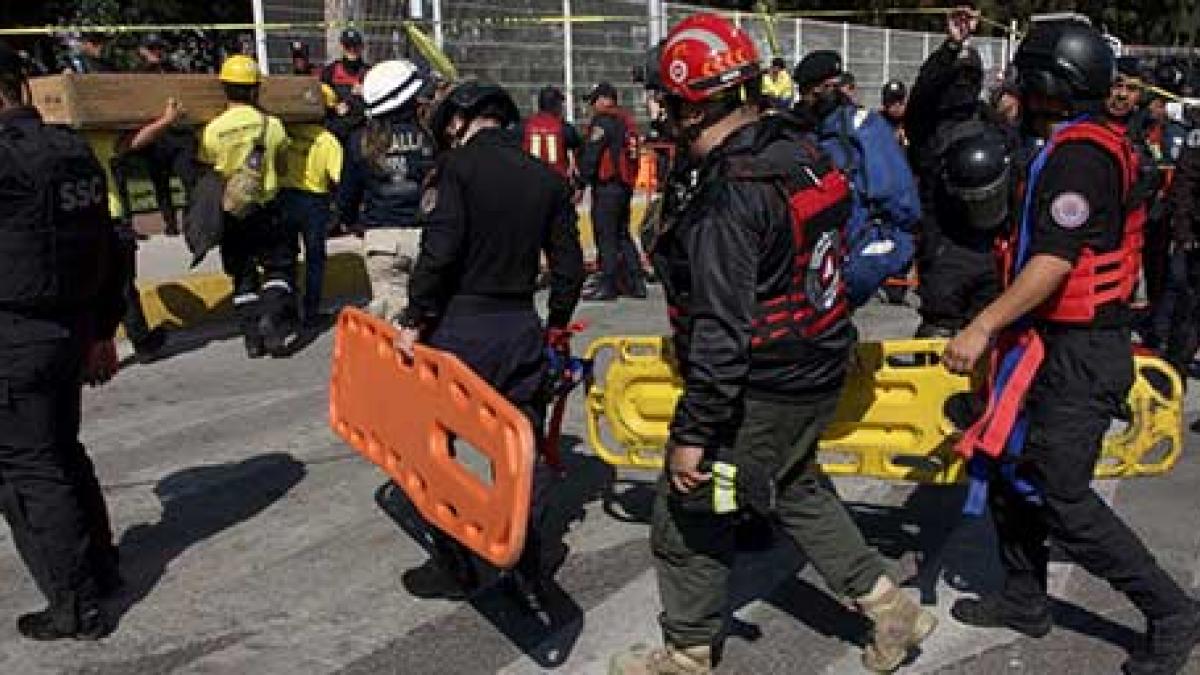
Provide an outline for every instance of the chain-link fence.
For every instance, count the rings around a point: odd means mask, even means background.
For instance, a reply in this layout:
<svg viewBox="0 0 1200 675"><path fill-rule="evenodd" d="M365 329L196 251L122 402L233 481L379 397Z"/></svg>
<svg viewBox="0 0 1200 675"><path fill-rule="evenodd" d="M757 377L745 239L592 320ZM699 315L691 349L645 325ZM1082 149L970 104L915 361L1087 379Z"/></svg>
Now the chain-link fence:
<svg viewBox="0 0 1200 675"><path fill-rule="evenodd" d="M524 111L534 108L537 90L546 85L562 87L576 117L583 117L583 99L594 84L608 80L620 90L623 104L638 108L641 88L632 79L633 70L642 64L651 39L688 14L705 8L653 0L382 0L264 0L265 22L329 22L329 29L273 30L267 32L267 46L273 72L286 72L289 66L289 43L297 38L306 42L316 63L337 57L337 27L350 22L361 27L367 39L367 58L373 61L414 53L397 22L414 18L430 32L462 74L479 76L506 85ZM778 54L793 67L805 53L828 48L842 53L847 69L856 77L860 104L877 106L882 83L894 78L912 84L924 59L942 43L943 35L794 18L775 20L775 41L768 39L768 22L758 14L733 12L729 15L755 38L765 61ZM1010 44L1003 38L977 38L971 43L978 49L990 78L1000 73L1009 56Z"/></svg>

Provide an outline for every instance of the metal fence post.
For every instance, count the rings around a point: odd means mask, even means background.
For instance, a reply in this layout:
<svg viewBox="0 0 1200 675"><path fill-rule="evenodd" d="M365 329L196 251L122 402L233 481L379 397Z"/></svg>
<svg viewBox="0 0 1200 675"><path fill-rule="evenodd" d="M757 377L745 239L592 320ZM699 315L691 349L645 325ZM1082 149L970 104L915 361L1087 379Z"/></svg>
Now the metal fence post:
<svg viewBox="0 0 1200 675"><path fill-rule="evenodd" d="M849 68L850 56L850 27L848 22L842 22L842 58L847 68Z"/></svg>
<svg viewBox="0 0 1200 675"><path fill-rule="evenodd" d="M890 78L891 45L892 29L885 29L884 34L884 53L882 71L882 78L884 83L888 82Z"/></svg>
<svg viewBox="0 0 1200 675"><path fill-rule="evenodd" d="M571 0L563 0L563 23L564 37L563 42L564 56L563 60L564 68L564 81L565 115L567 121L574 123L575 119L573 58L573 31Z"/></svg>
<svg viewBox="0 0 1200 675"><path fill-rule="evenodd" d="M794 63L798 64L802 56L802 41L803 21L802 17L794 19L795 25L795 36Z"/></svg>
<svg viewBox="0 0 1200 675"><path fill-rule="evenodd" d="M923 62L928 59L930 52L930 34L926 32L923 36Z"/></svg>
<svg viewBox="0 0 1200 675"><path fill-rule="evenodd" d="M269 75L269 55L267 47L267 37L265 27L263 0L254 0L252 8L253 13L256 53L260 72L265 75Z"/></svg>
<svg viewBox="0 0 1200 675"><path fill-rule="evenodd" d="M434 41L439 50L444 50L444 41L443 20L441 0L432 0L432 18L434 30Z"/></svg>

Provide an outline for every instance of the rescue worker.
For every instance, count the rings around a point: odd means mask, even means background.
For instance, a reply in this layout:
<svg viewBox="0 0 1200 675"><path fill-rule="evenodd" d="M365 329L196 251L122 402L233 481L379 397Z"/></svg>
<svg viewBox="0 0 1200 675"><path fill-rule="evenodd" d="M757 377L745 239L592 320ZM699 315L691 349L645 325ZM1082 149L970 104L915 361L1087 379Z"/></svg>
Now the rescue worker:
<svg viewBox="0 0 1200 675"><path fill-rule="evenodd" d="M346 148L349 144L349 135L357 128L361 126L365 114L362 96L364 79L370 67L363 58L364 39L358 29L348 28L340 35L340 42L343 52L343 57L328 64L321 70L320 81L334 90L338 97L338 103L334 110L337 120L328 126Z"/></svg>
<svg viewBox="0 0 1200 675"><path fill-rule="evenodd" d="M113 339L122 311L123 261L105 203L105 173L86 143L71 131L45 124L30 101L30 93L17 52L0 42L0 184L5 185L5 207L0 212L0 506L11 529L14 546L49 605L44 610L17 617L16 629L24 637L36 640L99 639L111 630L98 602L122 585L106 505L92 463L79 439L82 383L95 386L108 382L118 368Z"/></svg>
<svg viewBox="0 0 1200 675"><path fill-rule="evenodd" d="M1167 358L1185 380L1192 373L1192 365L1197 349L1200 345L1200 297L1200 242L1198 238L1200 214L1200 143L1188 143L1179 157L1172 186L1169 193L1171 220L1171 237L1174 255L1183 265L1185 290L1177 297L1172 315L1170 335L1166 351Z"/></svg>
<svg viewBox="0 0 1200 675"><path fill-rule="evenodd" d="M114 64L104 55L110 38L107 34L99 32L86 32L81 35L78 44L78 53L72 55L70 59L70 71L81 74L111 73L117 70Z"/></svg>
<svg viewBox="0 0 1200 675"><path fill-rule="evenodd" d="M952 181L945 179L952 147L963 148L962 142L972 137L1000 135L1007 141L1006 155L1015 156L1018 144L1015 130L1003 123L980 98L984 76L980 55L967 44L979 21L979 12L968 8L960 8L948 15L946 39L922 66L907 103L906 130L910 143L910 161L917 175L922 204L919 248L916 260L918 273L921 322L917 337L949 337L962 328L999 293L999 282L992 256L994 238L1005 217L971 220L961 190L954 190ZM967 189L976 187L973 175L957 187Z"/></svg>
<svg viewBox="0 0 1200 675"><path fill-rule="evenodd" d="M197 158L197 139L191 127L185 124L174 124L157 135L153 143L134 152L125 152L118 157L120 180L123 189L127 187L127 180L135 171L133 164L140 162L144 164L146 174L151 182L167 236L176 236L180 235L179 216L174 199L171 183L171 176L177 176L183 189L184 203L190 203L193 190L198 179ZM165 58L166 43L158 34L148 34L138 52L143 61L136 67L135 72L149 74L172 74L180 71Z"/></svg>
<svg viewBox="0 0 1200 675"><path fill-rule="evenodd" d="M591 188L591 216L600 269L598 282L584 293L585 301L612 301L622 295L639 299L648 297L641 265L641 257L630 232L631 203L638 170L640 141L636 123L631 113L618 105L618 92L612 84L601 81L590 93L587 100L592 107L592 118L589 124L579 166L581 183Z"/></svg>
<svg viewBox="0 0 1200 675"><path fill-rule="evenodd" d="M569 326L584 282L583 259L568 185L550 169L528 155L507 128L517 122L520 114L507 92L494 85L471 81L457 85L435 108L430 124L442 153L435 178L422 200L421 249L409 282L409 304L400 318L399 349L410 356L417 341L454 354L527 415L537 436L542 433L546 410L542 391L547 379L546 346L562 344L558 338ZM420 597L464 597L475 585L470 565L459 565L461 546L433 532L439 549L450 552L404 574L404 586ZM542 567L539 524L546 501L535 496L546 492L548 477L544 461L538 461L526 548L511 578L536 601L547 570ZM545 326L535 310L534 297L541 253L548 258L551 282Z"/></svg>
<svg viewBox="0 0 1200 675"><path fill-rule="evenodd" d="M326 261L326 246L330 222L333 218L333 196L342 175L344 154L342 146L332 134L319 124L298 124L288 127L288 134L291 141L286 150L285 170L280 179L279 203L287 226L299 236L304 248L305 283L301 308L303 327L311 329L320 327L322 319L320 310Z"/></svg>
<svg viewBox="0 0 1200 675"><path fill-rule="evenodd" d="M764 101L772 108L782 110L789 110L795 101L795 87L791 76L788 72L786 61L780 57L774 57L771 62L770 68L764 73L762 86Z"/></svg>
<svg viewBox="0 0 1200 675"><path fill-rule="evenodd" d="M908 141L904 127L904 121L908 95L908 91L904 81L893 79L883 85L881 92L881 105L879 111L880 116L891 125L895 133L897 141L902 147L908 147Z"/></svg>
<svg viewBox="0 0 1200 675"><path fill-rule="evenodd" d="M430 83L426 75L408 60L396 59L378 64L368 71L363 90L368 123L353 134L346 148L346 165L338 197L341 222L363 233L363 253L372 291L371 312L385 319L392 319L407 305L408 276L419 251L420 233L419 217L422 185L434 165L434 143L418 120L418 100Z"/></svg>
<svg viewBox="0 0 1200 675"><path fill-rule="evenodd" d="M1015 55L1027 131L1047 141L1030 168L1019 203L1024 205L1005 252L1005 290L949 343L942 358L950 371L969 374L991 347L1003 364L995 375L1007 385L991 392L994 408L966 432L959 451L972 456L972 477L987 490L987 504L996 528L1005 580L1000 594L956 601L951 613L959 622L978 627L1006 627L1036 638L1048 634L1053 622L1047 590L1048 538L1065 556L1127 595L1148 621L1148 640L1122 667L1126 674L1169 674L1179 672L1200 637L1200 607L1156 562L1150 551L1090 486L1110 421L1121 416L1134 376L1129 302L1138 277L1144 210L1128 204L1136 176L1136 155L1122 132L1099 117L1113 81L1114 59L1109 45L1096 30L1079 20L1035 21ZM1013 469L999 471L996 460Z"/></svg>
<svg viewBox="0 0 1200 675"><path fill-rule="evenodd" d="M674 329L674 350L685 387L671 422L665 470L658 483L651 524L651 544L663 610L660 619L666 646L653 650L640 645L613 658L612 675L655 673L690 674L711 672L729 611L727 583L735 557L735 528L740 516L749 513L776 520L812 561L836 595L849 597L874 625L862 662L871 670L890 673L934 629L936 621L888 578L882 557L870 548L816 465L817 439L834 415L855 339L843 277L841 243L851 208L848 182L787 115L761 115L760 70L752 37L716 14L696 14L676 25L668 35L659 66L680 148L697 162L699 174L694 192L669 218L670 224L654 245L653 260L666 292Z"/></svg>
<svg viewBox="0 0 1200 675"><path fill-rule="evenodd" d="M853 190L853 211L847 234L847 262L844 271L852 306L862 306L882 287L887 279L904 274L910 265L915 248L912 230L921 216L918 193L911 170L890 126L875 112L858 106L844 91L844 73L842 57L835 51L821 50L809 53L797 66L794 79L800 95L795 110L804 123L812 126L822 148L839 168L849 176Z"/></svg>
<svg viewBox="0 0 1200 675"><path fill-rule="evenodd" d="M584 144L577 129L564 119L563 108L565 97L559 89L551 85L542 89L538 95L538 112L524 121L521 131L522 143L525 150L545 163L565 180L574 183L577 176L577 154Z"/></svg>
<svg viewBox="0 0 1200 675"><path fill-rule="evenodd" d="M121 322L139 360L147 362L157 358L167 341L166 331L162 326L149 327L136 283L138 242L133 220L134 208L129 188L129 167L131 158L147 152L167 134L186 113L183 107L176 99L170 98L160 117L132 133L116 133L104 131L89 131L84 134L106 173L109 211L113 226L119 234L125 277L124 293L125 311Z"/></svg>
<svg viewBox="0 0 1200 675"><path fill-rule="evenodd" d="M166 53L167 45L160 35L153 33L146 35L137 51L142 62L136 68L136 72L161 74L176 73L180 71L166 59Z"/></svg>
<svg viewBox="0 0 1200 675"><path fill-rule="evenodd" d="M1152 204L1148 220L1144 256L1146 293L1149 306L1139 331L1144 345L1171 350L1169 344L1173 338L1180 338L1176 330L1184 324L1175 320L1177 303L1186 302L1183 296L1190 292L1186 256L1176 247L1172 247L1172 215L1169 200L1161 199ZM1178 159L1190 131L1177 120L1170 119L1166 112L1166 98L1162 93L1152 92L1144 110L1134 116L1129 125L1131 134L1142 142L1137 145L1149 151L1152 161L1162 176L1165 189L1169 189ZM1158 88L1175 96L1181 86L1182 72L1170 64L1163 64L1156 74ZM1175 360L1185 366L1191 362L1191 355L1183 355ZM1177 349L1187 342L1176 342Z"/></svg>
<svg viewBox="0 0 1200 675"><path fill-rule="evenodd" d="M290 143L281 120L258 109L258 99L261 79L257 62L249 56L233 55L222 64L219 75L228 102L226 110L207 124L203 131L199 157L227 181L225 224L221 245L222 264L234 287L233 302L249 357L284 356L287 340L292 331L295 315L293 286L296 258L296 240L283 221L276 199L284 153ZM247 202L239 214L230 212L231 188L237 176L253 186L236 198Z"/></svg>
<svg viewBox="0 0 1200 675"><path fill-rule="evenodd" d="M291 41L290 51L292 70L292 74L297 75L311 76L317 74L317 69L316 65L312 63L308 45L302 41L298 40Z"/></svg>

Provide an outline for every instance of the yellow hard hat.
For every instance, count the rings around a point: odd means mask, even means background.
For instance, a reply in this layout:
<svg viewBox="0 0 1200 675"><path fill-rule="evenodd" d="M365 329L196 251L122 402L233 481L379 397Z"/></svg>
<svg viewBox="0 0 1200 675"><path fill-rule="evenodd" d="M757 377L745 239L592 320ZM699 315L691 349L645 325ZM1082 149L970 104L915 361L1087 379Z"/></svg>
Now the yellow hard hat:
<svg viewBox="0 0 1200 675"><path fill-rule="evenodd" d="M220 69L219 78L221 82L240 85L255 85L260 83L260 75L257 62L254 58L241 54L231 56L225 60Z"/></svg>
<svg viewBox="0 0 1200 675"><path fill-rule="evenodd" d="M323 83L320 84L325 108L330 109L336 108L339 102L339 98L337 93L330 85Z"/></svg>

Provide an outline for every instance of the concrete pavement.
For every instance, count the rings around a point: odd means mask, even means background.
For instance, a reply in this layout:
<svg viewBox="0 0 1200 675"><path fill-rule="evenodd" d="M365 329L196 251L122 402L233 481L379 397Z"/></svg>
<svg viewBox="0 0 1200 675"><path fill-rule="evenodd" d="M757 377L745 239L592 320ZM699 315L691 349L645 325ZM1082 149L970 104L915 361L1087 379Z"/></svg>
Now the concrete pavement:
<svg viewBox="0 0 1200 675"><path fill-rule="evenodd" d="M326 424L326 385L332 340L327 333L288 360L248 361L226 325L218 324L172 336L173 357L150 365L131 365L108 387L87 392L84 435L106 489L130 587L108 609L122 617L117 633L102 642L38 644L20 640L9 618L42 602L14 554L7 528L0 536L0 673L431 673L604 673L610 653L635 641L656 641L659 605L646 538L651 475L611 471L585 448L580 401L572 402L565 430L569 473L556 497L553 519L567 550L547 619L532 618L507 596L492 591L467 604L415 600L398 583L402 571L423 561L422 551L375 503L374 494L385 478L332 435ZM1057 629L1042 641L1019 639L1010 632L975 630L956 625L945 612L955 597L994 587L998 580L988 527L957 517L962 491L851 479L837 483L871 542L911 576L910 586L940 615L942 626L907 673L1114 673L1143 626L1126 601L1070 564L1054 564ZM735 617L721 673L859 673L857 645L864 625L833 598L796 550L782 543L768 551L743 556L734 579ZM1178 467L1166 477L1101 484L1101 490L1148 542L1175 577L1195 587L1200 569L1200 465L1194 434ZM647 302L623 301L618 305L584 305L579 314L590 321L589 335L662 333L666 328L660 296ZM867 340L910 334L916 318L910 310L871 306L857 317ZM1186 672L1200 674L1200 655L1195 655ZM1193 394L1187 419L1194 418L1198 405Z"/></svg>

